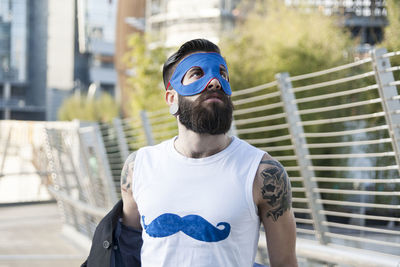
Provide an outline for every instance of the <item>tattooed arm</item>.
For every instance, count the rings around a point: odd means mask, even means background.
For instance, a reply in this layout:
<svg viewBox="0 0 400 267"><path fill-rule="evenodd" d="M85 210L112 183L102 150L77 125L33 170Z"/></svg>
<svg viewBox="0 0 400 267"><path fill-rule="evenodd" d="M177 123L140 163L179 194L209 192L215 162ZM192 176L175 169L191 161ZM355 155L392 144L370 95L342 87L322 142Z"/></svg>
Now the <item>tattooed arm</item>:
<svg viewBox="0 0 400 267"><path fill-rule="evenodd" d="M121 193L123 204L123 223L136 229L141 229L140 220L140 216L136 202L133 198L132 189L132 183L134 164L135 157L135 153L131 153L125 162L121 175Z"/></svg>
<svg viewBox="0 0 400 267"><path fill-rule="evenodd" d="M260 219L265 229L270 262L271 267L281 266L290 267L297 266L297 262L295 250L296 236L296 227L293 213L291 209L291 193L290 182L286 172L281 164L270 156L265 154L260 163L253 185L253 197L258 209Z"/></svg>

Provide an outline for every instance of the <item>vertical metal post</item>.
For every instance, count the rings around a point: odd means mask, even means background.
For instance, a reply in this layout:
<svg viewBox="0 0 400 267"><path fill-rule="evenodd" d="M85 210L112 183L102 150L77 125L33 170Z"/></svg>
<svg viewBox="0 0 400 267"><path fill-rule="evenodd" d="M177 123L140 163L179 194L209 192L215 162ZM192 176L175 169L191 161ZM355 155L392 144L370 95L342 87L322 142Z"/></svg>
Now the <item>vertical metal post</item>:
<svg viewBox="0 0 400 267"><path fill-rule="evenodd" d="M3 98L5 102L4 115L4 119L6 120L10 120L11 115L9 114L11 113L10 110L9 103L11 96L11 86L10 82L6 79L5 84L4 82L3 93Z"/></svg>
<svg viewBox="0 0 400 267"><path fill-rule="evenodd" d="M5 164L5 162L7 155L7 151L9 147L10 143L11 136L12 130L12 125L10 125L8 129L8 133L7 138L5 142L4 150L2 152L2 159L0 167L0 177L2 176Z"/></svg>
<svg viewBox="0 0 400 267"><path fill-rule="evenodd" d="M50 166L53 178L56 177L55 183L55 187L61 191L65 191L68 196L71 197L72 193L71 187L67 177L67 172L65 171L64 164L66 164L62 161L63 155L62 157L63 148L61 143L63 139L62 130L51 129L45 128L46 138L47 139L46 146L46 153L48 157L49 162L51 162ZM70 217L72 218L72 222L75 229L79 228L78 218L77 212L73 206L63 201L60 201L64 208L64 214L67 224Z"/></svg>
<svg viewBox="0 0 400 267"><path fill-rule="evenodd" d="M82 189L81 180L82 175L81 174L79 170L76 166L73 156L72 151L73 148L65 142L65 139L61 139L63 140L59 140L62 142L61 146L64 147L64 151L65 157L62 158L67 159L68 159L71 170L70 169L66 170L64 169L64 165L68 164L68 162L60 163L60 165L63 171L65 176L67 175L71 175L72 176L71 180L75 180L73 184L78 190L79 194L79 200L81 200L84 195L84 193ZM70 131L72 132L68 132L68 134L72 134L73 135L77 133L74 131Z"/></svg>
<svg viewBox="0 0 400 267"><path fill-rule="evenodd" d="M400 109L400 100L396 97L398 97L397 89L395 85L392 85L395 80L394 79L393 72L389 70L391 66L389 58L382 57L388 51L384 48L380 48L372 51L371 53L373 68L375 72L375 77L378 87L378 89L382 103L383 109L385 113L385 118L389 128L389 132L392 142L393 149L395 153L396 162L399 167L399 174L400 172L400 115L398 112Z"/></svg>
<svg viewBox="0 0 400 267"><path fill-rule="evenodd" d="M321 223L326 220L325 215L318 212L324 209L318 201L320 197L319 191L315 193L313 189L318 187L316 182L311 179L316 176L310 168L312 164L311 160L307 157L309 154L308 148L305 147L306 141L300 117L298 113L298 108L295 102L295 96L292 90L292 85L289 79L289 73L280 73L275 76L278 82L278 86L281 91L281 97L284 104L284 107L293 145L295 146L295 151L301 174L304 179L304 185L306 190L306 194L314 222L315 232L316 230L316 237L321 244L326 244L330 242L330 238L324 234L329 231L326 226Z"/></svg>
<svg viewBox="0 0 400 267"><path fill-rule="evenodd" d="M85 169L86 174L90 182L90 189L88 188L86 189L88 197L88 202L93 205L96 206L100 206L95 197L96 194L100 193L95 191L97 190L92 189L95 185L96 183L93 172L90 168L89 159L91 155L88 152L88 150L86 146L84 146L84 141L81 133L78 128L76 131L77 136L79 139L79 147L81 152L83 156L83 160L81 160Z"/></svg>
<svg viewBox="0 0 400 267"><path fill-rule="evenodd" d="M78 144L75 143L69 147L69 156L74 170L75 176L79 190L80 200L85 202L91 205L96 206L94 194L99 192L93 192L96 190L91 190L95 183L91 172L88 167L88 156L84 147L81 140L82 139L79 130L79 121L76 121L76 129L70 132L76 137L74 139ZM80 223L84 225L87 233L92 233L92 221L95 219L88 213L77 208L77 213L81 215L82 219L81 219ZM80 163L75 165L74 158L81 162L85 166L86 172L89 178L91 186L89 187L86 182L84 182L85 175L82 169ZM73 154L73 150L78 146L80 152L78 158ZM84 156L83 160L80 160L80 154L81 152ZM79 232L80 228L74 229Z"/></svg>
<svg viewBox="0 0 400 267"><path fill-rule="evenodd" d="M114 118L113 120L113 124L116 134L117 141L119 149L121 155L122 161L124 161L128 158L129 154L130 154L128 145L123 129L122 122L120 118Z"/></svg>
<svg viewBox="0 0 400 267"><path fill-rule="evenodd" d="M109 162L107 157L107 153L105 147L99 126L97 123L94 123L92 127L93 127L93 133L94 141L96 145L96 149L95 150L96 156L100 161L99 166L103 175L106 192L107 192L108 202L109 207L112 207L118 200L113 180Z"/></svg>
<svg viewBox="0 0 400 267"><path fill-rule="evenodd" d="M74 184L74 190L78 189L78 194L79 200L87 202L89 200L84 198L88 196L88 192L84 191L85 187L81 184L83 176L80 168L77 168L74 160L73 149L75 145L73 141L71 144L66 143L64 138L61 141L64 148L65 157L64 158L68 159L71 170L67 170L68 173L65 173L64 176L69 175L71 176L71 180L75 180L73 184ZM73 206L70 208L74 209L74 216L81 217L78 221L79 223L75 226L75 230L79 231L79 224L84 224L86 229L89 234L90 230L90 220L86 213ZM79 141L79 137L75 135L79 132L77 130L73 131L68 131L68 133L77 137L76 141L80 142ZM62 166L67 163L65 160L61 166L63 173L65 170ZM71 193L70 193L69 197L73 197ZM62 132L67 132L66 130Z"/></svg>
<svg viewBox="0 0 400 267"><path fill-rule="evenodd" d="M142 110L140 113L141 118L143 127L144 129L148 145L153 145L155 144L154 139L152 135L152 132L151 125L148 118L147 113L145 110Z"/></svg>

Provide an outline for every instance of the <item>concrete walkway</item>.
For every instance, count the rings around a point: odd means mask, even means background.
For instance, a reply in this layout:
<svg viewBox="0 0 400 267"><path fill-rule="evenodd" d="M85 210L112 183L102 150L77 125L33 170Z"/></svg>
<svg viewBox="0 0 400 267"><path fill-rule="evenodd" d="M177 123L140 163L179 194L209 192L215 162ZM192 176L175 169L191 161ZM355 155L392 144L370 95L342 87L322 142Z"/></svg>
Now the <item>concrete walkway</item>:
<svg viewBox="0 0 400 267"><path fill-rule="evenodd" d="M79 266L83 262L87 255L87 250L79 247L66 238L61 234L62 228L62 221L56 203L50 203L48 204L36 204L12 206L0 206L0 267L51 267L55 266L60 267L70 267Z"/></svg>

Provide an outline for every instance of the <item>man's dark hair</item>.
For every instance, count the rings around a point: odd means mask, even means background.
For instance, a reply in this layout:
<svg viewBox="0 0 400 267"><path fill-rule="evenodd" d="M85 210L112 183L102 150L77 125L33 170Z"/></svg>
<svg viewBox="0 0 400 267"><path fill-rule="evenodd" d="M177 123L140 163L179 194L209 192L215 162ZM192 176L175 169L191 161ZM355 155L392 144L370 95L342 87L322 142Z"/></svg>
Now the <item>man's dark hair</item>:
<svg viewBox="0 0 400 267"><path fill-rule="evenodd" d="M173 54L168 58L163 67L163 80L165 88L166 88L171 77L175 69L178 62L179 62L188 55L195 52L215 52L220 54L220 50L218 46L211 42L205 39L194 39L183 44L178 50L178 51Z"/></svg>

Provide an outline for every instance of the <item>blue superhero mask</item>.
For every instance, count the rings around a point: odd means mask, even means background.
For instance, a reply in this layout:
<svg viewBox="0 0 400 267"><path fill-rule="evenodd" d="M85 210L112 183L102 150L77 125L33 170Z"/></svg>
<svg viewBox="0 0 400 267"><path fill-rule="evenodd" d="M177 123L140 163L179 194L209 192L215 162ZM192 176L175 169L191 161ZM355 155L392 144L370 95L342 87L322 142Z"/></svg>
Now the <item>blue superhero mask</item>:
<svg viewBox="0 0 400 267"><path fill-rule="evenodd" d="M232 94L229 82L221 76L220 71L220 65L223 65L228 72L228 69L225 61L222 56L217 53L196 53L187 57L179 63L174 72L168 84L167 90L170 84L180 95L184 96L188 96L195 95L203 91L211 81L212 79L216 78L220 83L224 92L228 95ZM189 69L196 66L201 68L203 72L203 76L194 82L187 85L183 85L182 82L183 78Z"/></svg>

